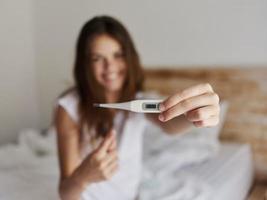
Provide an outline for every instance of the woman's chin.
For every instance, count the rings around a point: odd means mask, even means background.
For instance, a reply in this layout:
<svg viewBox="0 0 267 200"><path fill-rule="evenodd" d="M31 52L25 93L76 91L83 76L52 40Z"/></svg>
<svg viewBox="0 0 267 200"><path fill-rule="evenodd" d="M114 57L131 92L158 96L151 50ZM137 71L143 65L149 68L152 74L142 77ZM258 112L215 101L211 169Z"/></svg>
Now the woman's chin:
<svg viewBox="0 0 267 200"><path fill-rule="evenodd" d="M121 85L107 85L105 88L106 91L110 93L115 93L120 92L122 88Z"/></svg>
<svg viewBox="0 0 267 200"><path fill-rule="evenodd" d="M115 82L109 81L111 82L105 82L104 87L107 92L119 92L122 88L122 84L119 82Z"/></svg>

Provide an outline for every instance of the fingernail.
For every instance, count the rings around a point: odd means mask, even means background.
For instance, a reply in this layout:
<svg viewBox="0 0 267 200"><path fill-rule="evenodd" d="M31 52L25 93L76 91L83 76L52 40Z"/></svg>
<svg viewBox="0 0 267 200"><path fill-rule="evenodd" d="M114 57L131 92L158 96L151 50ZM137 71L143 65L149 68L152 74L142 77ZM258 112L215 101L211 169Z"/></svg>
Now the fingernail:
<svg viewBox="0 0 267 200"><path fill-rule="evenodd" d="M159 120L163 122L165 120L163 115L161 113L159 116Z"/></svg>
<svg viewBox="0 0 267 200"><path fill-rule="evenodd" d="M165 106L161 103L159 105L159 109L160 111L164 111L165 110Z"/></svg>

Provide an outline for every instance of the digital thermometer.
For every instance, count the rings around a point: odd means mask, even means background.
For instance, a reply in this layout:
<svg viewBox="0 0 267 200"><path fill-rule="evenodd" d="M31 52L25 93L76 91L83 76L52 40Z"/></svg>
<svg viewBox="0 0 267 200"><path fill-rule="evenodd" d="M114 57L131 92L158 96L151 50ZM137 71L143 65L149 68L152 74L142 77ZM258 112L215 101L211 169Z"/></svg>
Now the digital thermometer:
<svg viewBox="0 0 267 200"><path fill-rule="evenodd" d="M98 104L94 104L95 107L108 108L119 109L126 110L134 112L143 113L160 113L159 106L160 102L164 101L163 100L157 99L144 99L142 100L135 100L126 102L118 103L114 103Z"/></svg>

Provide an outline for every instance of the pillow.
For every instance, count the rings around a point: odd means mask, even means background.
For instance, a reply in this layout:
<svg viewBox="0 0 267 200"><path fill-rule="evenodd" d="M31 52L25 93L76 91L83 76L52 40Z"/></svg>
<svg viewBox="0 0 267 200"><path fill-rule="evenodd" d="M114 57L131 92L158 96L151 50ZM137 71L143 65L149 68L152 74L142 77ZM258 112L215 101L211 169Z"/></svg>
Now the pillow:
<svg viewBox="0 0 267 200"><path fill-rule="evenodd" d="M28 148L35 156L40 156L38 157L45 156L49 156L47 155L56 156L57 154L56 136L56 132L54 127L50 127L45 133L46 134L42 134L41 131L36 130L32 129L27 129L20 132L18 140L19 146L23 146Z"/></svg>

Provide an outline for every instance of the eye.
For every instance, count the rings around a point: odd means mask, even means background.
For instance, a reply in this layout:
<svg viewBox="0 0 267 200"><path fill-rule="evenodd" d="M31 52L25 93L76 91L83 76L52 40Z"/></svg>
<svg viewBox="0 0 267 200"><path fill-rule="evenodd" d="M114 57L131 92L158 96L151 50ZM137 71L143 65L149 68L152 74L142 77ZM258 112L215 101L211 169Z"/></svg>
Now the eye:
<svg viewBox="0 0 267 200"><path fill-rule="evenodd" d="M124 58L124 54L121 52L116 52L114 55L115 58L118 59L123 59Z"/></svg>
<svg viewBox="0 0 267 200"><path fill-rule="evenodd" d="M94 63L102 61L104 59L100 56L92 56L91 61L92 62Z"/></svg>

